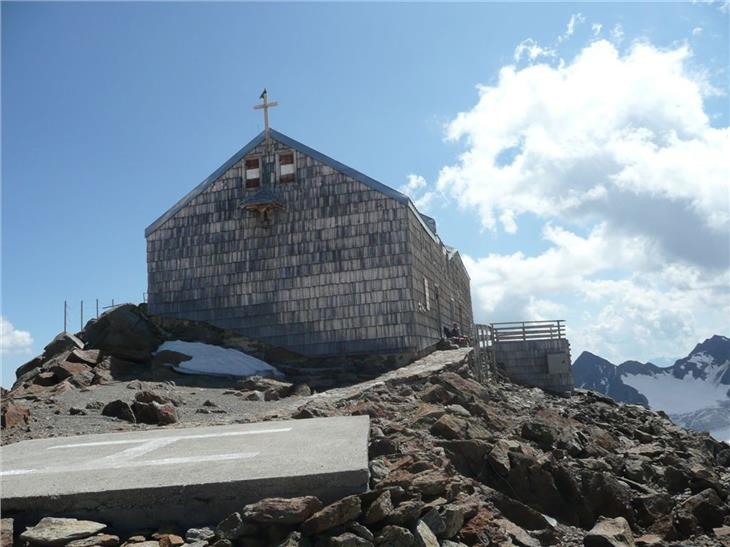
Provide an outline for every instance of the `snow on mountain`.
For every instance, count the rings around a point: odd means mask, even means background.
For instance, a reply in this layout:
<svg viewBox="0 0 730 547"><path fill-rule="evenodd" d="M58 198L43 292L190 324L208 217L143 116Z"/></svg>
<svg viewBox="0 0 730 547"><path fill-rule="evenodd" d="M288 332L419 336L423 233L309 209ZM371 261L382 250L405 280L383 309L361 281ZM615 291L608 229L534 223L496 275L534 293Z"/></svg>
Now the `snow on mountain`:
<svg viewBox="0 0 730 547"><path fill-rule="evenodd" d="M659 367L652 363L642 363L635 361L627 361L617 366L595 355L585 352L576 360L573 369L574 379L576 386L601 392L619 401L642 404L656 410L662 410L668 413L676 423L693 429L708 431L721 440L730 440L730 338L716 335L697 345L687 357L678 360L670 367Z"/></svg>

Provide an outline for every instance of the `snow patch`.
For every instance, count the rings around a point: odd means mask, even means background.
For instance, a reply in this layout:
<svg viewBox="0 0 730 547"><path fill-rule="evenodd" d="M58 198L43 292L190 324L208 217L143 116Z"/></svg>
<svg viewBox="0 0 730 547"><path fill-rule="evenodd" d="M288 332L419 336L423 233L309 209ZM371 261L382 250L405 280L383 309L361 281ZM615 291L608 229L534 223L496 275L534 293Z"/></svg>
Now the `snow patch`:
<svg viewBox="0 0 730 547"><path fill-rule="evenodd" d="M730 426L725 428L714 430L710 430L709 432L716 440L725 442L730 443Z"/></svg>
<svg viewBox="0 0 730 547"><path fill-rule="evenodd" d="M688 362L694 363L700 365L712 365L714 361L713 357L704 352L699 352L689 357Z"/></svg>
<svg viewBox="0 0 730 547"><path fill-rule="evenodd" d="M176 371L188 374L201 374L227 376L247 376L258 375L275 376L280 375L279 371L267 363L250 355L237 350L198 342L188 342L177 340L165 342L158 348L158 352L168 350L191 356L191 360L185 361L174 367Z"/></svg>
<svg viewBox="0 0 730 547"><path fill-rule="evenodd" d="M652 410L662 410L670 414L682 414L695 411L714 406L728 399L728 386L715 381L718 374L717 372L706 380L688 375L681 379L677 378L670 374L644 375L634 375L628 374L622 375L623 382L636 389L646 397Z"/></svg>

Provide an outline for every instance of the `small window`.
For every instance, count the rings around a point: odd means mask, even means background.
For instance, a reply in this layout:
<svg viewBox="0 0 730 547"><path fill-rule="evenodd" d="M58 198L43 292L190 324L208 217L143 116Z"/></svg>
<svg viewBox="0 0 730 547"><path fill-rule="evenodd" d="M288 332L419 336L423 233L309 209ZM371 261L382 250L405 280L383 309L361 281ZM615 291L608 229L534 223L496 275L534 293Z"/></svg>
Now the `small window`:
<svg viewBox="0 0 730 547"><path fill-rule="evenodd" d="M426 310L430 310L431 309L430 304L430 296L428 279L424 277L424 286L425 294Z"/></svg>
<svg viewBox="0 0 730 547"><path fill-rule="evenodd" d="M245 188L256 188L260 186L261 175L260 162L260 158L254 157L245 159Z"/></svg>
<svg viewBox="0 0 730 547"><path fill-rule="evenodd" d="M280 154L279 155L279 168L280 182L284 183L293 182L295 181L295 171L294 152L285 152Z"/></svg>

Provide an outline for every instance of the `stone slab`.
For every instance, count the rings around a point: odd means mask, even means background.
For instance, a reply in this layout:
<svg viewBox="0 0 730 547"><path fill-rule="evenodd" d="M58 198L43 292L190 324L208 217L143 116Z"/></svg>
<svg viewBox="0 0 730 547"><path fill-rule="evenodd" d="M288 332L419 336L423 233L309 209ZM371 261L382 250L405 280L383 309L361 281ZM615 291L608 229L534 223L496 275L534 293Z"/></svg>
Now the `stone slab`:
<svg viewBox="0 0 730 547"><path fill-rule="evenodd" d="M369 422L367 415L179 429L167 429L31 440L2 447L0 451L3 516L14 517L23 525L32 524L43 516L73 517L104 522L117 531L134 530L162 523L173 523L185 527L214 524L228 514L264 497L319 496L325 503L347 495L367 491L369 477L367 453Z"/></svg>

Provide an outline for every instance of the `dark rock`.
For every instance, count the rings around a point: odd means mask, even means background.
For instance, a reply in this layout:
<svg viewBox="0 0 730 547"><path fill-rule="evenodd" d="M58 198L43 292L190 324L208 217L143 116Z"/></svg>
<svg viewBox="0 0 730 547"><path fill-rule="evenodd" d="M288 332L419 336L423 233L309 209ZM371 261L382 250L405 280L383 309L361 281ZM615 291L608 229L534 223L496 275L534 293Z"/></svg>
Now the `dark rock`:
<svg viewBox="0 0 730 547"><path fill-rule="evenodd" d="M454 398L442 385L436 384L426 388L421 397L422 400L427 402L447 404Z"/></svg>
<svg viewBox="0 0 730 547"><path fill-rule="evenodd" d="M83 373L88 373L93 378L92 368L88 365L84 363L67 361L53 367L48 371L55 375L57 381L61 381L65 379L70 378Z"/></svg>
<svg viewBox="0 0 730 547"><path fill-rule="evenodd" d="M136 423L136 417L131 407L128 403L121 400L115 400L105 405L101 412L102 415L128 421L132 423Z"/></svg>
<svg viewBox="0 0 730 547"><path fill-rule="evenodd" d="M587 533L584 539L584 547L634 547L635 544L632 532L628 522L622 517L608 519L602 519Z"/></svg>
<svg viewBox="0 0 730 547"><path fill-rule="evenodd" d="M386 525L380 532L375 541L375 545L381 545L389 547L411 547L414 543L415 540L413 534L407 529L399 526L391 525Z"/></svg>
<svg viewBox="0 0 730 547"><path fill-rule="evenodd" d="M522 424L521 436L538 444L544 448L551 448L559 434L555 428L543 423L529 421Z"/></svg>
<svg viewBox="0 0 730 547"><path fill-rule="evenodd" d="M147 363L152 362L152 355L165 339L160 331L138 307L131 304L126 304L114 308L88 323L82 334L84 340L89 347L120 358L138 362Z"/></svg>
<svg viewBox="0 0 730 547"><path fill-rule="evenodd" d="M155 425L165 425L178 422L178 417L177 412L174 406L170 403L161 404L156 401L152 401L148 403L143 403L135 400L131 407L137 422Z"/></svg>
<svg viewBox="0 0 730 547"><path fill-rule="evenodd" d="M59 381L55 373L48 371L44 372L41 372L34 376L33 383L37 385L46 387L56 385Z"/></svg>
<svg viewBox="0 0 730 547"><path fill-rule="evenodd" d="M436 380L447 389L448 392L453 396L454 400L463 405L475 400L488 398L488 393L485 387L473 380L465 378L454 372L446 372L437 376Z"/></svg>
<svg viewBox="0 0 730 547"><path fill-rule="evenodd" d="M310 547L311 543L309 539L300 532L296 531L290 533L284 540L278 543L276 547Z"/></svg>
<svg viewBox="0 0 730 547"><path fill-rule="evenodd" d="M689 487L689 478L685 472L674 466L667 466L664 473L665 486L670 493L678 493L682 492Z"/></svg>
<svg viewBox="0 0 730 547"><path fill-rule="evenodd" d="M472 517L462 529L460 535L463 541L470 545L491 545L491 540L489 533L489 524L494 520L494 515L486 509L480 509L475 516Z"/></svg>
<svg viewBox="0 0 730 547"><path fill-rule="evenodd" d="M248 522L244 522L240 513L232 513L220 522L215 529L215 536L220 539L227 540L235 540L245 535L253 535L258 532L258 528L255 524Z"/></svg>
<svg viewBox="0 0 730 547"><path fill-rule="evenodd" d="M367 528L363 525L356 521L354 521L347 524L346 527L347 531L352 532L365 539L371 542L374 541L374 534Z"/></svg>
<svg viewBox="0 0 730 547"><path fill-rule="evenodd" d="M424 503L420 500L409 500L401 503L386 517L385 522L392 525L401 525L410 527L419 517L424 507Z"/></svg>
<svg viewBox="0 0 730 547"><path fill-rule="evenodd" d="M588 505L596 516L615 517L624 517L632 525L636 521L632 504L632 494L630 488L618 481L615 477L608 473L596 473L586 472L583 477L582 493Z"/></svg>
<svg viewBox="0 0 730 547"><path fill-rule="evenodd" d="M69 410L69 414L72 415L87 415L87 414L86 410L78 407L71 407Z"/></svg>
<svg viewBox="0 0 730 547"><path fill-rule="evenodd" d="M31 360L17 368L16 371L16 379L19 381L15 384L21 383L30 379L35 375L31 374L34 370L36 375L45 361L40 357L36 357Z"/></svg>
<svg viewBox="0 0 730 547"><path fill-rule="evenodd" d="M87 403L85 407L88 410L100 410L104 408L104 403L100 401L92 401L88 403Z"/></svg>
<svg viewBox="0 0 730 547"><path fill-rule="evenodd" d="M369 447L369 457L373 458L384 455L388 455L398 453L399 447L397 440L389 437L379 437L381 438L376 438L371 441Z"/></svg>
<svg viewBox="0 0 730 547"><path fill-rule="evenodd" d="M446 525L443 519L438 510L434 506L421 516L421 521L426 523L433 533L433 534L437 536L441 536L446 529Z"/></svg>
<svg viewBox="0 0 730 547"><path fill-rule="evenodd" d="M718 527L723 524L725 512L722 507L722 501L713 489L709 488L701 492L692 496L686 500L674 511L673 516L674 523L676 528L684 537L688 537L693 534L702 532L702 529L707 532L711 531L713 527Z"/></svg>
<svg viewBox="0 0 730 547"><path fill-rule="evenodd" d="M451 440L464 438L467 425L464 420L448 414L445 414L432 425L430 429L431 433L436 436Z"/></svg>
<svg viewBox="0 0 730 547"><path fill-rule="evenodd" d="M192 359L192 356L172 350L163 350L155 353L153 357L152 364L156 366L164 366L168 365L175 366Z"/></svg>
<svg viewBox="0 0 730 547"><path fill-rule="evenodd" d="M64 332L57 335L49 344L44 347L43 353L43 357L47 359L65 351L71 351L75 349L84 349L84 342L71 333Z"/></svg>
<svg viewBox="0 0 730 547"><path fill-rule="evenodd" d="M387 517L393 510L390 491L387 490L376 499L376 500L372 502L365 513L363 520L365 524L370 525L381 521Z"/></svg>
<svg viewBox="0 0 730 547"><path fill-rule="evenodd" d="M324 539L317 543L318 546L327 547L373 547L373 543L351 532L344 532L346 533Z"/></svg>
<svg viewBox="0 0 730 547"><path fill-rule="evenodd" d="M491 500L497 509L508 519L523 528L530 530L541 530L553 527L544 515L512 497L496 492L491 496Z"/></svg>
<svg viewBox="0 0 730 547"><path fill-rule="evenodd" d="M67 359L71 362L83 363L93 367L95 365L99 363L101 359L101 351L94 349L82 350L84 349L73 349L69 355Z"/></svg>
<svg viewBox="0 0 730 547"><path fill-rule="evenodd" d="M161 405L168 404L172 404L175 406L179 406L179 401L178 401L172 397L154 391L144 390L135 394L135 401L142 403L150 403L155 402Z"/></svg>
<svg viewBox="0 0 730 547"><path fill-rule="evenodd" d="M322 509L322 504L318 498L311 496L288 498L267 498L256 503L245 506L241 514L243 520L266 524L298 524L306 520L318 511Z"/></svg>
<svg viewBox="0 0 730 547"><path fill-rule="evenodd" d="M453 538L463 526L466 513L466 509L464 506L457 504L448 504L442 509L441 517L445 527L441 533L441 537L448 538ZM436 533L433 527L432 529Z"/></svg>
<svg viewBox="0 0 730 547"><path fill-rule="evenodd" d="M358 496L348 496L327 506L310 517L303 523L301 529L304 534L309 535L318 534L335 527L345 524L358 518L361 513L361 503Z"/></svg>

